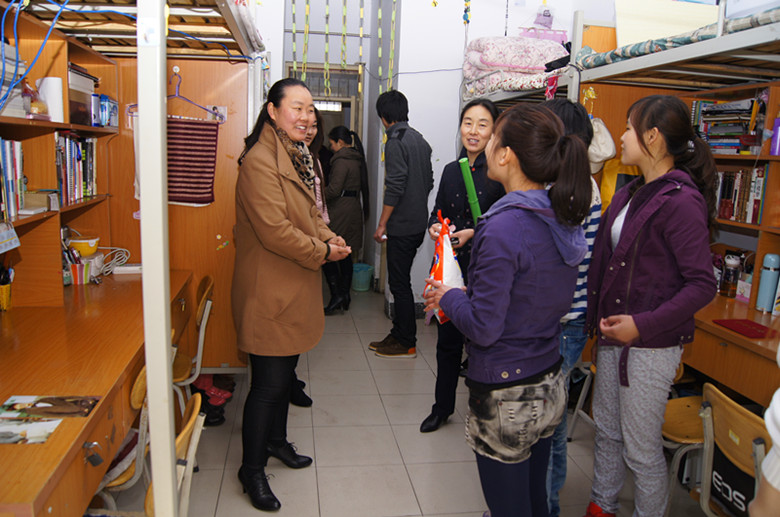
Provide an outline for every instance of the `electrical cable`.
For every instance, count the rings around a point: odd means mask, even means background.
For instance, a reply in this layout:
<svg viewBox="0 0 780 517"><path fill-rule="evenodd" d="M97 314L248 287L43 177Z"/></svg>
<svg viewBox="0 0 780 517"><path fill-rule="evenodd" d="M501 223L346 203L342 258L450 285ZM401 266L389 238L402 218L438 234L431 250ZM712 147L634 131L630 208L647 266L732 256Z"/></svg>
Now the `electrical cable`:
<svg viewBox="0 0 780 517"><path fill-rule="evenodd" d="M103 274L105 276L112 274L116 268L123 265L128 262L130 255L129 250L117 247L98 247L98 250L109 250L104 256L103 266L99 274Z"/></svg>
<svg viewBox="0 0 780 517"><path fill-rule="evenodd" d="M39 58L43 49L45 46L58 19L69 0L67 0L60 7L51 24L34 58L27 68L26 72L11 83L8 90L0 99L0 110L4 107L10 93L16 85L18 85L29 73ZM17 33L18 17L20 10L17 5L13 29L14 39L18 50L18 37ZM0 28L0 41L4 42L5 14L9 11L6 8L2 21L3 25Z"/></svg>

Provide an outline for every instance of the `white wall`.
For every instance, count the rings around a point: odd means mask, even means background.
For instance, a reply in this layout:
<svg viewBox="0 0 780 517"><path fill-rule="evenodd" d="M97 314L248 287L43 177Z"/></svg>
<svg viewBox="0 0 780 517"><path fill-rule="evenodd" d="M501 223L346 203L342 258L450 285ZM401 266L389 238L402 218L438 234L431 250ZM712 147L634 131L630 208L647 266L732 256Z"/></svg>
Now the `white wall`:
<svg viewBox="0 0 780 517"><path fill-rule="evenodd" d="M432 206L442 169L446 163L455 159L459 150L458 135L461 71L465 41L487 36L517 35L520 27L532 26L543 0L510 0L507 18L507 0L483 0L471 3L471 22L467 30L462 20L464 3L460 1L439 1L435 8L429 0L397 0L395 55L393 87L404 93L410 104L409 124L421 132L433 149L434 188L428 200ZM364 0L365 8L363 60L366 64L363 140L370 172L373 198L372 216L367 224L364 256L366 261L378 267L381 249L371 239L381 207L384 168L381 159L382 126L376 115L375 104L380 88L386 91L390 45L392 0ZM271 55L271 83L282 77L284 60L292 60L292 34L279 35L283 28L291 29L291 0L264 1L259 9L258 23ZM584 10L586 19L614 21L614 2L599 0L546 0L553 15L553 29L570 30L575 9ZM412 266L413 290L418 301L422 300L421 295L433 252L433 242L427 239ZM305 0L296 0L297 60L302 61ZM308 62L321 64L324 59L324 36L309 35ZM324 31L324 0L311 0L310 31ZM341 2L330 0L330 32L341 33ZM358 33L358 0L348 0L347 33ZM377 17L380 5L382 9L382 77L378 78ZM340 36L330 36L330 66L340 63ZM357 63L358 38L349 37L347 63Z"/></svg>

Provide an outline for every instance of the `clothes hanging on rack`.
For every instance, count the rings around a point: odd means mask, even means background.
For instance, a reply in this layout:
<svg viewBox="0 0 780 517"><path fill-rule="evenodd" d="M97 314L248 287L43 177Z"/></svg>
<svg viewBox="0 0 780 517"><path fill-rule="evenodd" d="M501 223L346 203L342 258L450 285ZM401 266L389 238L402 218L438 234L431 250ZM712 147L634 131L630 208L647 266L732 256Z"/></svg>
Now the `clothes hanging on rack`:
<svg viewBox="0 0 780 517"><path fill-rule="evenodd" d="M188 119L168 115L167 123L168 185L168 202L174 204L182 204L190 206L204 206L214 202L214 183L218 137L218 122L214 120ZM135 192L136 199L140 199L140 171L136 159ZM135 130L134 137L136 156L138 152L140 139L139 132Z"/></svg>

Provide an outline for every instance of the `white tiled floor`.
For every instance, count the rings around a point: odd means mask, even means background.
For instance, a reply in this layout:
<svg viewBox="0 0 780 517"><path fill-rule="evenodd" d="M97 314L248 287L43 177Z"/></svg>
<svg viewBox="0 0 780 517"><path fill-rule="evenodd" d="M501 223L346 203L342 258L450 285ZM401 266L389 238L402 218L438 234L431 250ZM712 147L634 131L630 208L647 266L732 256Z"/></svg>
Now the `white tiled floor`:
<svg viewBox="0 0 780 517"><path fill-rule="evenodd" d="M420 434L418 425L429 413L432 404L436 370L435 353L436 329L418 320L418 356L413 359L383 359L366 350L369 342L384 338L392 324L383 314L383 296L377 293L354 293L349 312L327 317L324 337L315 349L301 357L297 372L314 402L311 408L290 407L287 438L296 444L300 453L314 457L313 467L292 471L272 457L267 468L272 489L282 503L279 517L382 517L401 516L480 517L487 508L481 492L474 455L465 442L463 425L468 393L462 381L459 388L455 414L436 433ZM262 515L242 492L236 474L241 462L241 415L247 387L245 376L238 375L234 399L226 405L226 424L204 429L198 452L199 472L194 474L190 508L192 517L234 517ZM568 478L561 495L562 517L583 517L591 486L593 430L581 422L569 447ZM697 516L702 514L680 487L675 489L672 516ZM139 486L117 498L121 510L141 508L144 490ZM633 511L629 482L622 492L620 517L629 517Z"/></svg>

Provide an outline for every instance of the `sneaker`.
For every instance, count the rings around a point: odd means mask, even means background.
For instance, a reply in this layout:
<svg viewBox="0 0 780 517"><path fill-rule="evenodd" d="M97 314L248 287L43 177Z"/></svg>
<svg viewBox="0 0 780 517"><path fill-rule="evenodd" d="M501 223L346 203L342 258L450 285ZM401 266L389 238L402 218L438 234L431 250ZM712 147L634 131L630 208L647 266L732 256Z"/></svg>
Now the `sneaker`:
<svg viewBox="0 0 780 517"><path fill-rule="evenodd" d="M384 346L391 339L392 335L388 334L387 336L380 341L372 342L369 344L368 349L374 351L379 347Z"/></svg>
<svg viewBox="0 0 780 517"><path fill-rule="evenodd" d="M616 513L610 513L606 512L599 506L593 502L590 502L587 508L585 517L615 517Z"/></svg>
<svg viewBox="0 0 780 517"><path fill-rule="evenodd" d="M394 358L399 357L412 358L416 357L416 347L409 347L398 342L394 337L390 336L385 343L377 347L375 351L376 356Z"/></svg>

